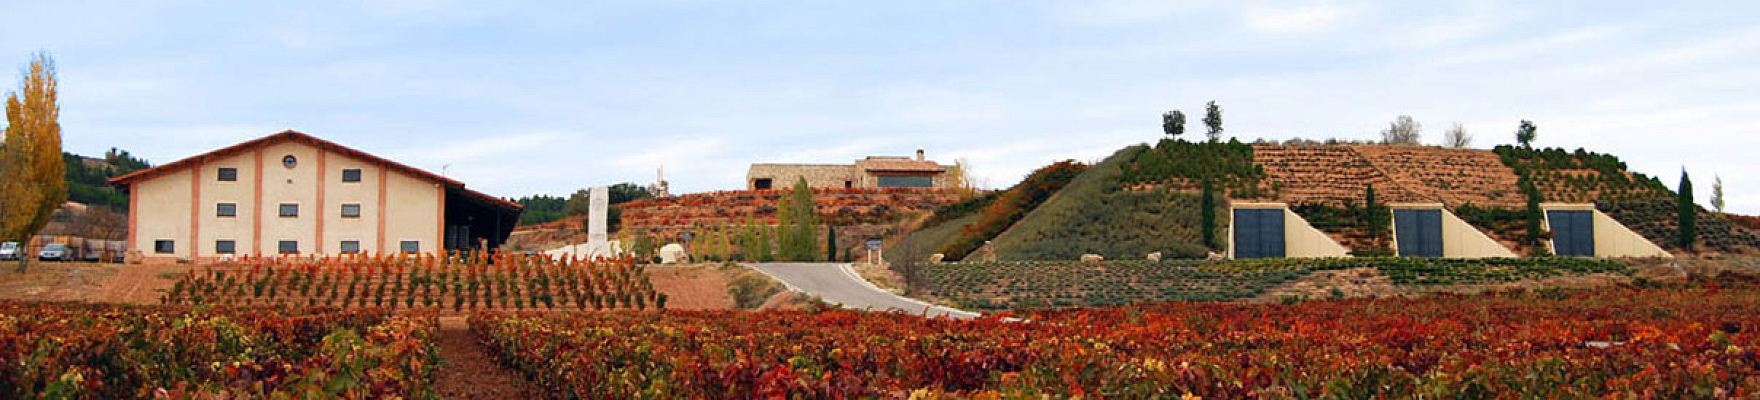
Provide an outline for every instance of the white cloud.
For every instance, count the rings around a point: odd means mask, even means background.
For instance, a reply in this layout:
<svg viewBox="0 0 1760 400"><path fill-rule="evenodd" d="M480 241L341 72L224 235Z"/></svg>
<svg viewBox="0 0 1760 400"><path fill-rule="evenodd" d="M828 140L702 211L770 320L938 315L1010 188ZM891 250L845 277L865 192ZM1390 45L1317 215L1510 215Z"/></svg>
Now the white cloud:
<svg viewBox="0 0 1760 400"><path fill-rule="evenodd" d="M1333 27L1352 13L1353 8L1328 1L1301 6L1269 6L1261 5L1248 7L1242 16L1247 27L1254 31L1274 33L1295 33L1319 31Z"/></svg>

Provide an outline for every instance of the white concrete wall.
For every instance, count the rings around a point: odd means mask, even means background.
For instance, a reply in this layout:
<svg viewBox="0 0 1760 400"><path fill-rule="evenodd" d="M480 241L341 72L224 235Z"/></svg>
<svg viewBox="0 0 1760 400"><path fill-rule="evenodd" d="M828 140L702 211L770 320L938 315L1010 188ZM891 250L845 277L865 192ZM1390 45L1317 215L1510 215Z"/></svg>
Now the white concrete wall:
<svg viewBox="0 0 1760 400"><path fill-rule="evenodd" d="M1287 203L1233 203L1228 213L1228 228L1225 234L1228 242L1227 257L1235 259L1234 220L1234 209L1278 209L1284 212L1285 256L1291 258L1318 258L1349 257L1349 251L1321 231L1315 228L1299 215L1289 210Z"/></svg>
<svg viewBox="0 0 1760 400"><path fill-rule="evenodd" d="M1439 203L1389 203L1390 213L1394 210L1440 210L1443 251L1443 258L1514 258L1518 256L1515 252L1500 244L1472 225L1463 220ZM1399 254L1397 223L1390 223L1390 234L1394 239L1391 244L1396 254ZM1391 215L1389 221L1394 221Z"/></svg>
<svg viewBox="0 0 1760 400"><path fill-rule="evenodd" d="M1551 225L1549 217L1544 212L1554 210L1578 210L1591 211L1594 235L1595 257L1602 258L1642 257L1660 257L1673 258L1672 254L1600 211L1591 204L1546 203L1541 205L1545 226L1550 230ZM1547 241L1548 250L1556 254L1556 249L1552 241Z"/></svg>

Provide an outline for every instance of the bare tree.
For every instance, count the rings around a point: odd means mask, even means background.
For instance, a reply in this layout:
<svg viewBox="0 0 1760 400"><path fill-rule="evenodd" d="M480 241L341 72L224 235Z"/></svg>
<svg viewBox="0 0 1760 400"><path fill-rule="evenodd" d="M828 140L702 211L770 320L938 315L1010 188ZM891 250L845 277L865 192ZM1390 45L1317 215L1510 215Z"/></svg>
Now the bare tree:
<svg viewBox="0 0 1760 400"><path fill-rule="evenodd" d="M1421 125L1410 116L1401 114L1396 120L1390 124L1389 128L1381 132L1383 139L1383 144L1394 145L1420 145Z"/></svg>
<svg viewBox="0 0 1760 400"><path fill-rule="evenodd" d="M1454 148L1465 148L1470 147L1473 138L1471 134L1467 133L1461 123L1455 122L1452 128L1445 133L1444 141L1446 146Z"/></svg>
<svg viewBox="0 0 1760 400"><path fill-rule="evenodd" d="M125 215L111 210L107 207L97 206L91 206L86 211L73 215L73 221L74 229L82 236L89 239L108 240L124 240L127 229L127 221Z"/></svg>

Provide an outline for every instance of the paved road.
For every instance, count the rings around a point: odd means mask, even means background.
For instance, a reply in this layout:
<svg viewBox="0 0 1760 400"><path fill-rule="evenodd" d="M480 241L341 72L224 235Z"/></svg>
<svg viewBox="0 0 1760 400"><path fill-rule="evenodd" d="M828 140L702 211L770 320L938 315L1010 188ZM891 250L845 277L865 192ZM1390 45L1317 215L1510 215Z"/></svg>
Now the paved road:
<svg viewBox="0 0 1760 400"><path fill-rule="evenodd" d="M860 277L846 264L814 263L767 263L763 264L748 264L748 266L775 278L791 289L815 295L830 303L835 303L848 308L878 310L901 310L905 312L930 316L947 316L955 318L973 318L980 314L937 306L932 306L922 301L892 294L876 287Z"/></svg>

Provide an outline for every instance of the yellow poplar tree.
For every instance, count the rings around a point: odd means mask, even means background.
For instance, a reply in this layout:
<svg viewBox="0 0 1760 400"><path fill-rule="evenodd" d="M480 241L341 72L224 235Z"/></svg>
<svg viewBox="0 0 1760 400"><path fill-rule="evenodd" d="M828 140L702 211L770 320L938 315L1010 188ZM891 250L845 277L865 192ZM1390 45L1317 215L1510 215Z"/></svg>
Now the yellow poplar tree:
<svg viewBox="0 0 1760 400"><path fill-rule="evenodd" d="M9 93L5 103L8 126L4 129L4 140L0 150L0 238L17 241L24 244L49 221L51 214L68 198L58 119L57 83L54 62L47 53L38 53L29 65L18 92ZM24 273L32 255L20 254L18 272Z"/></svg>

